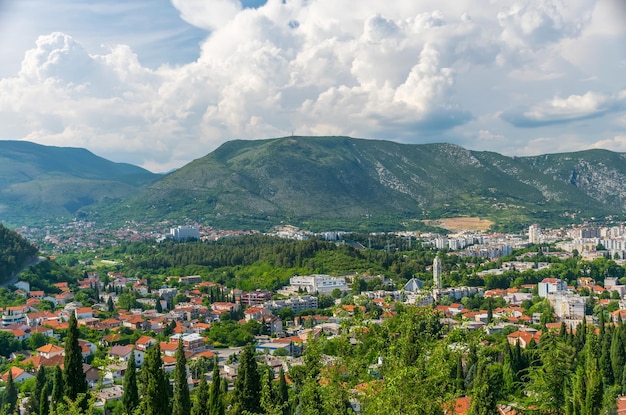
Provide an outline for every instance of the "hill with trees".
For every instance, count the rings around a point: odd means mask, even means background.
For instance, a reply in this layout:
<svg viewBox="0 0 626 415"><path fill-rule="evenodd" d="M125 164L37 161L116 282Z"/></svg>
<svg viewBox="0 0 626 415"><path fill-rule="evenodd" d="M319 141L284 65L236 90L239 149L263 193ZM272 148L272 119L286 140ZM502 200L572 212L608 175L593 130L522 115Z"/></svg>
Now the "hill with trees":
<svg viewBox="0 0 626 415"><path fill-rule="evenodd" d="M626 180L625 155L601 150L536 157L509 157L491 152L472 151L452 144L409 145L389 141L356 139L345 137L285 137L275 139L250 141L238 140L227 142L211 153L190 163L147 187L144 191L120 203L93 207L92 212L108 220L120 218L150 221L185 218L226 228L243 228L266 229L283 221L310 229L388 230L406 226L416 228L419 220L461 216L477 216L491 219L501 228L540 221L544 223L571 222L572 218L624 213L625 194L618 184Z"/></svg>
<svg viewBox="0 0 626 415"><path fill-rule="evenodd" d="M0 282L3 282L11 278L17 272L21 270L23 266L34 259L39 250L15 232L7 228L0 223Z"/></svg>
<svg viewBox="0 0 626 415"><path fill-rule="evenodd" d="M105 199L125 197L135 192L140 188L156 180L159 176L139 167L124 163L115 163L93 154L86 149L46 146L29 142L0 140L0 221L21 225L56 219L63 220L74 217L80 208Z"/></svg>

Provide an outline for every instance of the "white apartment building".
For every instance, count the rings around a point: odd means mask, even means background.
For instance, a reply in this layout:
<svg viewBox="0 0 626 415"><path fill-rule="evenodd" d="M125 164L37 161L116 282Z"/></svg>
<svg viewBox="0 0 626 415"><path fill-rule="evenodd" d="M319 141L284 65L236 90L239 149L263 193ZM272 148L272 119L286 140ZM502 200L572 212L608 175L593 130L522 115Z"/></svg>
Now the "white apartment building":
<svg viewBox="0 0 626 415"><path fill-rule="evenodd" d="M539 283L538 284L538 295L543 298L547 298L548 294L558 292L563 292L567 291L567 284L563 281L557 278L546 278Z"/></svg>
<svg viewBox="0 0 626 415"><path fill-rule="evenodd" d="M193 239L200 239L200 234L198 228L194 226L179 226L170 229L170 235L173 239L178 241L182 240Z"/></svg>
<svg viewBox="0 0 626 415"><path fill-rule="evenodd" d="M297 290L300 289L309 293L330 294L334 289L338 289L344 292L348 291L348 287L345 278L341 277L332 277L328 275L320 274L313 274L315 275L301 276L297 276L290 278L290 283L291 287Z"/></svg>
<svg viewBox="0 0 626 415"><path fill-rule="evenodd" d="M547 295L548 302L554 309L556 315L561 319L569 318L570 319L583 319L585 315L586 298L569 292L552 292Z"/></svg>
<svg viewBox="0 0 626 415"><path fill-rule="evenodd" d="M541 229L539 225L537 224L531 224L529 228L528 233L529 239L529 243L535 244L539 244L541 241Z"/></svg>

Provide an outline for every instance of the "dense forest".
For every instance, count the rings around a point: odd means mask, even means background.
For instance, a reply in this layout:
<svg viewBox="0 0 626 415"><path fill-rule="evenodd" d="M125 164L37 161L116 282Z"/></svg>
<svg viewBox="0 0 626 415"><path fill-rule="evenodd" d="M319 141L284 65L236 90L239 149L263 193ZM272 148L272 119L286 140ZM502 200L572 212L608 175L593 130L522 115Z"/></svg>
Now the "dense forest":
<svg viewBox="0 0 626 415"><path fill-rule="evenodd" d="M437 250L433 247L392 235L370 235L350 234L343 241L333 242L316 239L296 241L260 235L224 239L213 242L176 243L169 241L158 244L143 242L127 243L95 253L67 254L58 258L57 262L67 265L87 264L85 268L123 272L130 276L150 279L153 288L159 288L166 276L201 275L204 279L244 290L263 289L275 290L288 283L290 276L317 273L351 276L368 276L383 275L398 288L413 277L423 280L428 288L433 276L428 268L439 253L443 263L444 286L483 286L487 289L517 287L523 284L536 283L547 277L557 277L574 286L579 275L589 276L601 284L605 277L623 278L626 271L613 260L603 257L590 261L584 261L578 255L565 260L546 253L555 248L548 246L532 246L496 260L479 257L462 257ZM539 263L551 263L549 268L520 271L512 269L500 275L477 276L482 271L500 267L503 262L519 261L532 262L535 269ZM368 279L366 289L382 289L382 279ZM360 242L371 249L358 249L349 241ZM96 256L116 262L117 266L97 261Z"/></svg>
<svg viewBox="0 0 626 415"><path fill-rule="evenodd" d="M29 261L37 254L38 249L15 232L7 228L0 224L0 282L6 281L23 267Z"/></svg>

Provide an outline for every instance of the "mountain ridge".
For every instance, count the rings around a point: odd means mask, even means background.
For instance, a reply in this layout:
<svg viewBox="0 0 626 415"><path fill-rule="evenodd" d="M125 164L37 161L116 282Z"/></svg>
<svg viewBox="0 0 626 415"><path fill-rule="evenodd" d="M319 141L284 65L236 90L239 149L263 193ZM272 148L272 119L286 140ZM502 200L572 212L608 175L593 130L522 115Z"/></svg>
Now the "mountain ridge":
<svg viewBox="0 0 626 415"><path fill-rule="evenodd" d="M391 141L342 137L309 137L291 136L264 140L234 140L170 173L160 176L131 165L113 163L100 158L87 162L93 154L83 149L46 148L40 155L27 154L13 155L13 182L7 185L7 177L0 175L0 203L6 206L8 197L17 198L27 210L40 211L42 203L49 203L51 192L68 196L52 204L54 211L109 222L120 222L125 220L156 221L167 219L177 222L192 221L227 228L249 228L264 229L285 222L317 229L371 230L419 227L420 220L459 216L479 216L493 220L499 229L519 227L537 221L548 224L570 222L572 218L624 214L626 201L626 191L620 184L626 182L626 155L605 150L593 150L526 157L511 157L489 151L474 151L450 143L404 144ZM60 159L43 169L41 159L45 156ZM0 159L8 157L0 143ZM51 166L66 166L64 172Z"/></svg>
<svg viewBox="0 0 626 415"><path fill-rule="evenodd" d="M107 198L125 197L152 182L160 176L128 163L116 163L98 156L82 148L47 146L25 141L0 140L0 221L22 223L61 217L67 218L72 216L82 208Z"/></svg>
<svg viewBox="0 0 626 415"><path fill-rule="evenodd" d="M590 183L584 190L558 178L568 173L560 171L547 173L547 163L532 157L508 157L494 152L469 150L453 144L403 144L389 141L340 137L291 137L264 140L236 140L225 143L213 152L195 160L149 186L140 194L126 202L127 212L140 211L147 217L187 217L193 220L226 225L238 223L261 226L287 221L308 226L326 224L365 227L380 221L385 224L453 216L475 215L492 218L501 223L519 224L576 214L589 216L623 212L625 197L594 194L595 184L599 179L591 161L580 182ZM612 167L606 162L606 170L617 179L626 172L623 167ZM570 152L549 157L555 163L568 159ZM623 157L618 153L608 152L608 160ZM124 209L118 209L113 215L124 215Z"/></svg>

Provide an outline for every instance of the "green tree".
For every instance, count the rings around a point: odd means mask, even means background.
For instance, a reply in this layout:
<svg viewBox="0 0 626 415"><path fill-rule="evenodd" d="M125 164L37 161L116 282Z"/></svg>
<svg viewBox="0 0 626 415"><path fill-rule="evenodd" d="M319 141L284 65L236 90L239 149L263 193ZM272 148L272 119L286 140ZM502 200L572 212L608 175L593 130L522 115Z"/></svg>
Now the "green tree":
<svg viewBox="0 0 626 415"><path fill-rule="evenodd" d="M287 407L289 400L289 392L283 368L281 367L279 371L279 376L278 395L281 402L285 405L285 410L282 412L287 412Z"/></svg>
<svg viewBox="0 0 626 415"><path fill-rule="evenodd" d="M187 367L185 354L183 346L182 338L179 338L178 347L176 354L176 365L174 373L174 392L172 408L172 415L189 415L191 408L191 403L188 384L187 383Z"/></svg>
<svg viewBox="0 0 626 415"><path fill-rule="evenodd" d="M53 385L51 398L52 402L52 406L53 408L59 403L63 400L64 392L63 373L59 365L56 365L54 369L53 378Z"/></svg>
<svg viewBox="0 0 626 415"><path fill-rule="evenodd" d="M46 379L45 368L41 364L38 370L36 376L35 386L29 400L29 404L28 413L32 415L39 415L40 410L40 406L41 395L45 386Z"/></svg>
<svg viewBox="0 0 626 415"><path fill-rule="evenodd" d="M260 395L261 389L260 376L258 371L254 348L252 344L249 344L242 349L239 359L239 366L238 375L234 384L234 388L232 406L232 413L236 414L240 414L246 411L253 413L259 413L261 409L260 406Z"/></svg>
<svg viewBox="0 0 626 415"><path fill-rule="evenodd" d="M621 334L623 323L622 325L621 320L619 326L613 330L613 334L611 340L610 354L610 358L613 370L613 374L621 374L624 366L626 362L626 353L622 335ZM616 376L617 380L620 377Z"/></svg>
<svg viewBox="0 0 626 415"><path fill-rule="evenodd" d="M141 370L141 383L140 388L142 397L139 408L140 413L144 415L171 415L169 397L169 382L163 369L163 362L161 358L159 343L149 347L145 355L144 363Z"/></svg>
<svg viewBox="0 0 626 415"><path fill-rule="evenodd" d="M480 360L477 367L472 390L472 396L470 409L468 415L491 415L497 413L497 407L498 391L502 382L502 374L501 367L496 364L487 364L484 360Z"/></svg>
<svg viewBox="0 0 626 415"><path fill-rule="evenodd" d="M134 348L129 359L123 381L123 387L124 389L122 397L122 402L127 414L132 415L139 404L139 395L137 383L137 379L135 359L135 352Z"/></svg>
<svg viewBox="0 0 626 415"><path fill-rule="evenodd" d="M82 349L79 343L79 332L75 315L72 313L70 317L68 332L65 343L64 370L63 372L64 376L65 396L72 401L76 400L79 394L87 394L88 390L88 386L85 374L83 370L83 366Z"/></svg>
<svg viewBox="0 0 626 415"><path fill-rule="evenodd" d="M224 398L225 393L225 389L227 389L227 382L220 377L217 358L216 356L213 370L212 381L210 388L209 395L208 405L209 415L224 415L225 411Z"/></svg>
<svg viewBox="0 0 626 415"><path fill-rule="evenodd" d="M50 411L50 398L51 388L50 383L46 383L40 397L39 410L39 415L49 415Z"/></svg>
<svg viewBox="0 0 626 415"><path fill-rule="evenodd" d="M5 386L4 395L2 401L2 405L5 410L7 414L11 414L15 411L18 395L13 379L11 370L9 370L7 381Z"/></svg>
<svg viewBox="0 0 626 415"><path fill-rule="evenodd" d="M204 374L203 374L200 379L198 387L196 391L196 398L192 406L191 415L209 415L209 408L208 404L209 398L209 387Z"/></svg>

